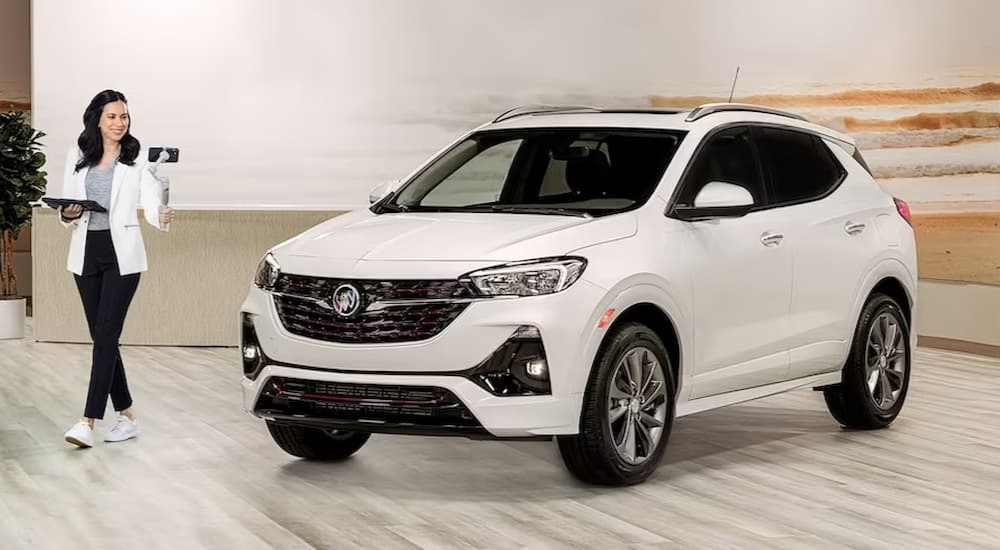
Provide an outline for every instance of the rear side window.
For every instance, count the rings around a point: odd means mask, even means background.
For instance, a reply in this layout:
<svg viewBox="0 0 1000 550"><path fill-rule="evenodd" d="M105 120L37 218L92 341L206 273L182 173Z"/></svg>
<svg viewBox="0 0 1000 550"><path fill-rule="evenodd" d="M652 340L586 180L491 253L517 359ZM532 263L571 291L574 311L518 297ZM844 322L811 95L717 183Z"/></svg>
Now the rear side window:
<svg viewBox="0 0 1000 550"><path fill-rule="evenodd" d="M771 190L771 202L777 205L804 202L822 197L833 190L843 179L847 173L819 137L808 133L776 128L762 127L755 130L763 168L769 178Z"/></svg>

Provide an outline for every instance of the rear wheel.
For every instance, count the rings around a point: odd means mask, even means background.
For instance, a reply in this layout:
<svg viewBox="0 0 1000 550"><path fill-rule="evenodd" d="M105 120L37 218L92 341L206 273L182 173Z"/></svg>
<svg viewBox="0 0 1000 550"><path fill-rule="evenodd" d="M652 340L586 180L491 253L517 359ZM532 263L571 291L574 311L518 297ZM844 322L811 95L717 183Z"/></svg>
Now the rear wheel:
<svg viewBox="0 0 1000 550"><path fill-rule="evenodd" d="M559 450L569 471L584 482L605 485L629 485L642 482L652 474L659 464L665 451L673 421L675 404L674 383L668 354L659 337L645 325L628 323L616 328L599 350L583 402L579 435L558 437Z"/></svg>
<svg viewBox="0 0 1000 550"><path fill-rule="evenodd" d="M272 421L266 421L267 427L274 442L284 451L294 456L314 460L337 460L349 457L361 448L370 438L371 434L365 433L334 430L276 423Z"/></svg>
<svg viewBox="0 0 1000 550"><path fill-rule="evenodd" d="M851 351L839 385L824 390L824 396L831 415L843 426L856 429L874 429L887 427L898 415L902 408L908 390L911 363L910 332L901 308L895 300L885 294L874 294L865 305L855 334Z"/></svg>

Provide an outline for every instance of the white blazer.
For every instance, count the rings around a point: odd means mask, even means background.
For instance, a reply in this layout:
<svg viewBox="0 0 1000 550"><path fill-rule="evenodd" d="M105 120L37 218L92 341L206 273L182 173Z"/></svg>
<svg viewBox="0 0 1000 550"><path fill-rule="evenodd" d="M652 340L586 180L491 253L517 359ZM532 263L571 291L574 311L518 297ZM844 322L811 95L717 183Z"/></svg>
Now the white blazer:
<svg viewBox="0 0 1000 550"><path fill-rule="evenodd" d="M158 209L162 203L160 184L148 169L147 150L142 148L132 167L119 162L115 167L112 184L109 213L110 233L118 262L119 274L124 275L138 273L148 270L146 253L137 217L137 208L142 207L146 222L160 230ZM62 222L65 226L73 228L66 269L78 275L82 274L88 225L91 213L87 210L78 219L71 222ZM89 168L85 167L74 174L74 169L82 154L76 146L70 148L66 160L62 198L83 200L87 198L85 181Z"/></svg>

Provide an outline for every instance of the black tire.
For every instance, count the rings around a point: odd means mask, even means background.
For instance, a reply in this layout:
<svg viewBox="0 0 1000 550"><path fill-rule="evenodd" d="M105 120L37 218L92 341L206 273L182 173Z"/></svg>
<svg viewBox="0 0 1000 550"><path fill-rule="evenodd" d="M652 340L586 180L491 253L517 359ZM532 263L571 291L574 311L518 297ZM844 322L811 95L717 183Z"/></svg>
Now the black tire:
<svg viewBox="0 0 1000 550"><path fill-rule="evenodd" d="M273 440L282 450L294 456L312 460L341 460L350 456L360 449L368 440L372 434L366 433L337 431L310 427L282 424L270 421L266 421L267 428Z"/></svg>
<svg viewBox="0 0 1000 550"><path fill-rule="evenodd" d="M900 305L892 298L883 294L873 294L864 307L854 335L850 354L843 370L841 384L824 389L824 396L828 409L835 420L847 429L878 429L887 427L895 420L902 408L908 391L911 367L910 330ZM873 330L885 332L885 329L876 329L874 325L884 319L889 319L898 329L898 342L889 346L890 350L897 351L901 345L904 357L895 361L895 365L903 370L899 373L886 361L882 361L877 345L872 345ZM890 384L888 395L898 392L890 404L886 401L878 402L885 393L881 375L877 375L876 390L870 390L868 382L868 362L883 370L887 384L898 383L898 389Z"/></svg>
<svg viewBox="0 0 1000 550"><path fill-rule="evenodd" d="M665 451L675 415L675 385L669 356L660 338L646 326L636 323L626 323L615 328L602 345L595 360L582 405L579 434L557 437L560 453L568 470L580 480L591 484L621 486L637 484L647 479L657 468ZM660 394L653 403L659 404L661 399L666 408L659 411L663 416L658 439L649 453L648 439L641 439L645 447L645 459L637 464L629 463L616 449L610 416L612 377L618 372L617 367L633 349L641 353L644 349L656 358L663 381L653 380L646 395ZM639 446L637 442L633 447L633 453L638 454ZM619 405L629 411L622 414L633 414L630 407ZM655 367L650 364L649 371L652 375ZM657 384L662 387L654 391Z"/></svg>

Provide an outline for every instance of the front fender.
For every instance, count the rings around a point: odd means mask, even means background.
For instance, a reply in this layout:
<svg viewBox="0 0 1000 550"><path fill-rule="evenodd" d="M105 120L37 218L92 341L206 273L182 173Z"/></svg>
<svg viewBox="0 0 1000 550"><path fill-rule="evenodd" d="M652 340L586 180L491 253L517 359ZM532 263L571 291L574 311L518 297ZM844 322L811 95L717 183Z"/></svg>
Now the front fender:
<svg viewBox="0 0 1000 550"><path fill-rule="evenodd" d="M679 376L677 381L679 398L688 392L691 370L684 367L690 358L693 335L691 329L693 325L690 321L690 291L683 291L671 285L662 278L649 274L643 274L626 279L609 290L589 319L590 330L583 347L580 364L586 365L587 369L581 369L583 375L578 382L579 393L585 392L600 347L612 328L629 308L641 304L649 304L659 308L670 321L677 333L680 359L678 367ZM606 325L599 327L600 321L609 310L614 310Z"/></svg>

